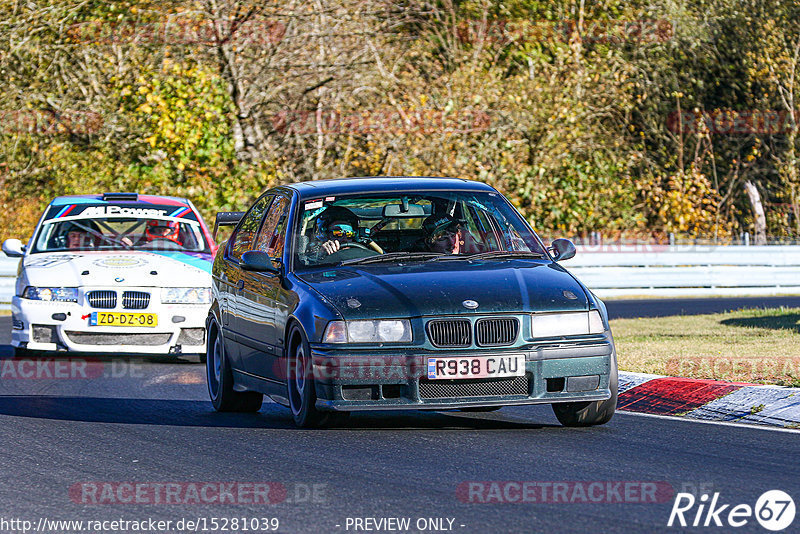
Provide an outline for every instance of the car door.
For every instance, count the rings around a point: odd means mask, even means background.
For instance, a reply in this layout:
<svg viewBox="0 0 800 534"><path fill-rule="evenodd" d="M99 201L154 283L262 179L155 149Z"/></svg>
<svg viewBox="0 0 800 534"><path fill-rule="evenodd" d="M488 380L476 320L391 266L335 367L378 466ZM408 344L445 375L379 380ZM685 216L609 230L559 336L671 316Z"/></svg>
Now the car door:
<svg viewBox="0 0 800 534"><path fill-rule="evenodd" d="M273 194L268 194L259 198L247 212L230 237L228 246L225 251L225 260L226 266L223 273L224 278L223 282L229 291L225 299L226 308L223 312L223 329L225 336L226 344L235 368L243 368L242 354L247 352L243 350L243 344L241 312L239 303L245 282L244 273L239 264L242 254L252 248L263 218L273 198Z"/></svg>
<svg viewBox="0 0 800 534"><path fill-rule="evenodd" d="M242 335L246 337L246 347L243 352L245 370L260 377L278 379L277 359L280 355L276 323L278 295L282 284L282 278L279 274L264 272L243 272L244 287L240 295L242 303L241 307ZM265 216L252 250L259 250L268 254L273 260L273 264L278 265L283 255L290 202L290 198L284 194L277 194Z"/></svg>

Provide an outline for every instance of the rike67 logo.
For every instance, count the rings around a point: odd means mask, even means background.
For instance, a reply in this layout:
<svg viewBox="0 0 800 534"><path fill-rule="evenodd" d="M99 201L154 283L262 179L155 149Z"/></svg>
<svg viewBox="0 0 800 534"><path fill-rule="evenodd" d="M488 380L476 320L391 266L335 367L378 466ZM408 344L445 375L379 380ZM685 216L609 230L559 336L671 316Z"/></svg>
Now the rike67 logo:
<svg viewBox="0 0 800 534"><path fill-rule="evenodd" d="M757 500L753 508L748 504L731 505L719 503L720 492L716 492L710 499L708 494L702 494L698 500L691 493L678 493L672 507L667 526L696 527L722 526L739 527L746 525L755 517L756 521L764 528L771 531L782 531L793 523L796 511L794 502L791 496L780 490L771 490L762 494Z"/></svg>

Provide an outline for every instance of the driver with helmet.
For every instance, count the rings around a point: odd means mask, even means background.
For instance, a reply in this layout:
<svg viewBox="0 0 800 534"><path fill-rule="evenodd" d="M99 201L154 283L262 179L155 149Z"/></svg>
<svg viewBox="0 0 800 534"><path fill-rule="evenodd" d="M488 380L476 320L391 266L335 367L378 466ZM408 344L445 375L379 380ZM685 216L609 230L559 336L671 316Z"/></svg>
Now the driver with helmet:
<svg viewBox="0 0 800 534"><path fill-rule="evenodd" d="M183 242L180 238L180 225L177 221L155 220L156 219L147 221L145 232L145 240L149 243L155 240L162 239L168 240L173 242L180 246L183 246Z"/></svg>
<svg viewBox="0 0 800 534"><path fill-rule="evenodd" d="M358 222L357 216L349 209L338 206L330 206L317 217L315 224L315 231L314 236L320 245L319 254L329 255L338 251L347 243L355 242L357 234Z"/></svg>

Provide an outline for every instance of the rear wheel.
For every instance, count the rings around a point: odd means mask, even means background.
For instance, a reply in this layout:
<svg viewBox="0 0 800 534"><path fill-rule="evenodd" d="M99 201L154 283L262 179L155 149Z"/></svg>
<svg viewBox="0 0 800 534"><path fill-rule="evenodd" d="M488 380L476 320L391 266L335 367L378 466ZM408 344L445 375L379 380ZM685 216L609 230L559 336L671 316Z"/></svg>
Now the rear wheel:
<svg viewBox="0 0 800 534"><path fill-rule="evenodd" d="M221 412L256 412L261 408L263 400L263 394L256 392L238 392L233 390L233 378L229 362L225 352L224 342L216 324L212 323L209 329L209 335L207 346L206 366L207 370L207 380L210 398L215 409Z"/></svg>
<svg viewBox="0 0 800 534"><path fill-rule="evenodd" d="M310 347L303 332L297 325L293 325L289 332L287 347L288 352L287 365L287 387L290 407L295 424L302 428L315 428L344 422L350 414L346 412L321 412L316 407L316 387L313 371Z"/></svg>

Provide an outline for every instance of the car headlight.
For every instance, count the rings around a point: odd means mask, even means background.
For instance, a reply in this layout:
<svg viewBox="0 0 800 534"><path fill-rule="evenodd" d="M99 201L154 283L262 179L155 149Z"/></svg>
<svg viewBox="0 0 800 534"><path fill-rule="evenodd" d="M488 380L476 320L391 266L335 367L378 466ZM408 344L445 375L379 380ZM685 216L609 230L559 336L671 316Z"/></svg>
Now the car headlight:
<svg viewBox="0 0 800 534"><path fill-rule="evenodd" d="M77 288L73 287L40 287L28 286L23 292L22 297L27 299L44 301L67 302L77 302Z"/></svg>
<svg viewBox="0 0 800 534"><path fill-rule="evenodd" d="M412 334L410 320L369 320L347 321L333 321L328 324L323 337L323 342L330 343L367 343L371 342L382 343L412 342Z"/></svg>
<svg viewBox="0 0 800 534"><path fill-rule="evenodd" d="M211 304L211 292L210 288L163 288L161 295L161 302L168 304Z"/></svg>
<svg viewBox="0 0 800 534"><path fill-rule="evenodd" d="M593 310L588 312L553 313L551 314L536 314L532 316L532 334L534 338L557 337L575 335L599 334L604 332L604 325L598 310Z"/></svg>

